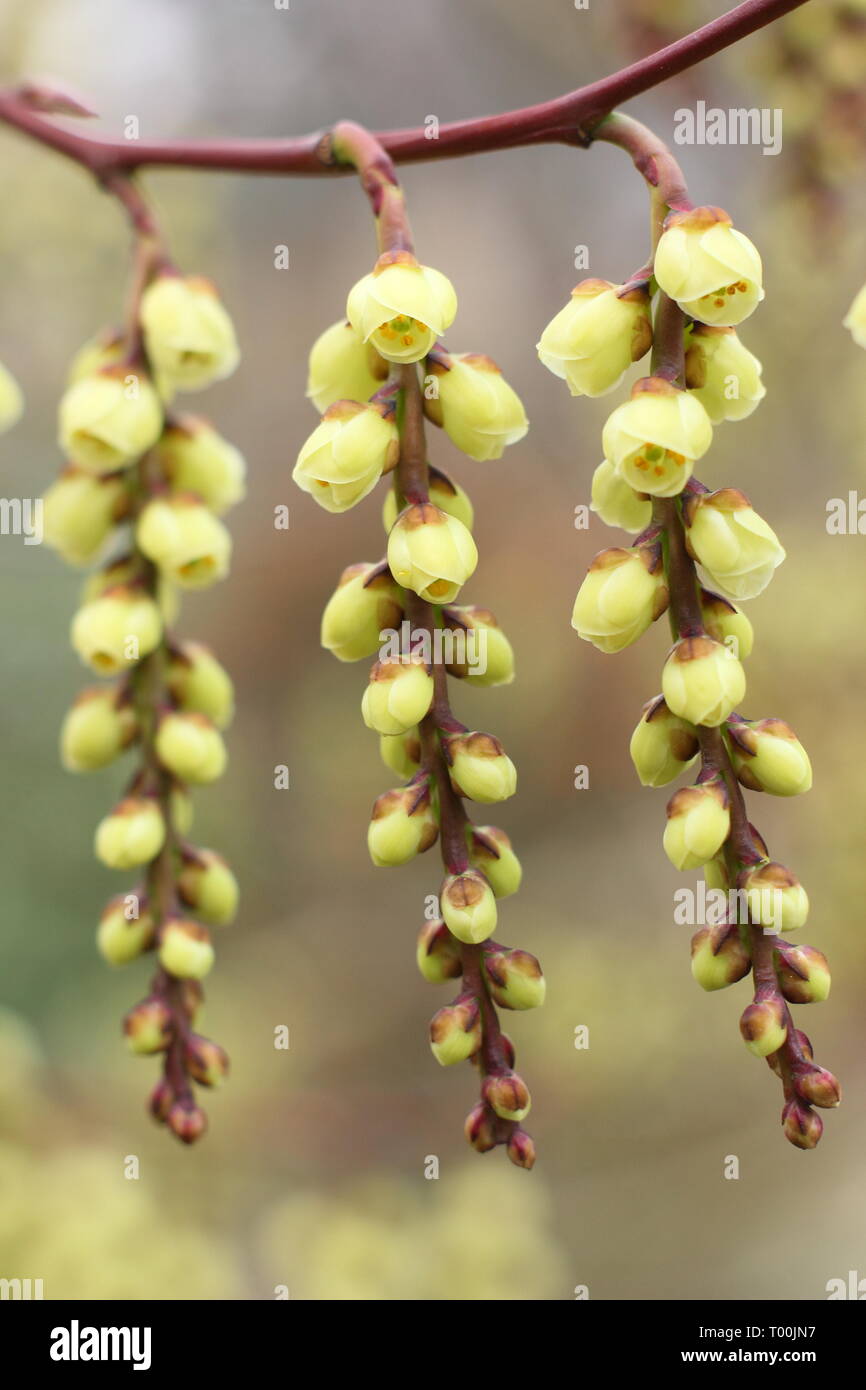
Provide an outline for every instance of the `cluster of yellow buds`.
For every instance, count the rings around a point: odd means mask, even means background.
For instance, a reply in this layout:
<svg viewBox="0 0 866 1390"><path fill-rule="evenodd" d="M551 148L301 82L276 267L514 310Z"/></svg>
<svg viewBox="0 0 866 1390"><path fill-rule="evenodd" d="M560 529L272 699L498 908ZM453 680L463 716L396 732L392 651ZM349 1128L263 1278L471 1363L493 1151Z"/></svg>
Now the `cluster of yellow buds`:
<svg viewBox="0 0 866 1390"><path fill-rule="evenodd" d="M152 951L158 963L148 996L127 1014L123 1031L133 1054L162 1055L164 1074L151 1097L151 1113L185 1143L194 1142L206 1129L206 1116L193 1097L192 1085L217 1086L228 1073L228 1057L218 1045L192 1031L202 1000L201 981L213 965L214 949L206 925L228 925L237 913L238 883L223 857L187 841L193 817L189 788L219 779L227 763L223 734L233 715L233 687L229 675L205 646L172 636L179 590L203 588L226 576L231 550L230 534L219 517L244 495L244 457L205 420L173 412L174 393L202 389L234 370L239 354L231 321L210 282L161 269L146 284L125 334L104 333L77 354L59 409L59 442L68 462L44 498L45 539L70 565L100 565L88 578L71 628L71 642L86 667L110 682L85 688L65 717L61 735L61 760L72 773L99 770L132 749L137 761L123 796L95 830L96 857L110 869L141 872L141 884L109 902L98 924L97 948L110 965L124 965Z"/></svg>
<svg viewBox="0 0 866 1390"><path fill-rule="evenodd" d="M820 952L785 945L778 934L799 929L806 921L809 899L794 874L773 860L745 813L741 787L785 797L809 790L812 775L808 756L789 726L779 719L748 720L737 712L747 690L743 661L753 649L752 625L737 605L763 592L786 554L773 530L737 488L709 491L692 476L695 465L709 450L716 424L748 417L764 395L760 365L734 331L764 297L759 252L720 208L704 207L669 213L644 280L619 286L597 280L584 282L541 336L539 358L577 394L600 395L617 385L628 366L658 340L652 374L636 382L629 400L615 408L603 428L604 459L592 481L592 507L605 523L639 535L630 548L605 548L593 561L575 600L572 623L581 638L608 654L634 643L664 611L669 614L673 643L661 675L662 692L647 704L630 742L631 756L641 784L656 787L670 783L700 760L699 776L672 794L662 843L671 862L680 872L703 868L708 888L723 893L722 911L692 941L692 971L699 984L712 991L754 973L755 997L740 1021L748 1050L769 1058L785 1084L784 1133L799 1147L814 1147L822 1125L812 1106L838 1103L838 1083L811 1061L811 1049L791 1023L788 1003L825 999L830 986L827 964ZM679 353L658 351L660 333L681 342ZM650 326L650 302L660 292L654 327Z"/></svg>
<svg viewBox="0 0 866 1390"><path fill-rule="evenodd" d="M494 942L499 900L518 890L522 868L503 829L470 823L463 799L490 806L513 795L518 773L500 742L491 734L459 725L448 707L447 677L482 686L506 685L514 678L514 652L491 611L456 601L477 564L472 505L464 490L442 471L428 466L423 437L424 414L473 460L494 460L529 428L521 402L490 357L472 353L450 354L439 340L457 313L456 295L446 277L404 250L386 251L347 297L346 316L319 336L310 353L308 394L323 418L299 452L294 480L329 512L344 511L364 499L386 473L393 480L383 503L387 558L346 568L323 613L321 643L342 661L376 658L360 705L363 722L378 736L382 760L402 783L377 797L366 836L370 857L377 867L403 865L439 841L446 873L438 899L440 916L424 924L418 941L417 964L428 981L462 980L458 997L436 1013L429 1028L432 1053L443 1066L469 1060L480 1069L480 1099L465 1123L468 1141L480 1152L504 1144L513 1163L529 1168L534 1161L534 1145L520 1125L530 1107L528 1088L514 1070L514 1048L499 1028L496 1007L519 1010L542 1004L545 984L536 958Z"/></svg>

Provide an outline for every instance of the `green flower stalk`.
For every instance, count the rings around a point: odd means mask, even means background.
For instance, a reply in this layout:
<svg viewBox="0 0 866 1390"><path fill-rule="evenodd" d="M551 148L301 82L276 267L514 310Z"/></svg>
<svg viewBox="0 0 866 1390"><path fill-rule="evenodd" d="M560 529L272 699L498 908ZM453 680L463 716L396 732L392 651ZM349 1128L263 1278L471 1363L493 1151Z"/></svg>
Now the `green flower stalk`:
<svg viewBox="0 0 866 1390"><path fill-rule="evenodd" d="M73 772L97 770L129 750L137 759L126 792L95 831L95 853L108 868L141 874L135 889L111 899L99 923L96 945L109 965L123 966L152 952L157 962L148 995L127 1014L122 1030L133 1054L161 1056L163 1074L150 1098L151 1114L185 1144L204 1134L207 1123L193 1086L217 1086L228 1073L228 1058L220 1047L192 1031L203 998L201 982L214 963L214 950L207 924L228 925L237 911L238 885L225 859L186 841L192 817L187 785L216 781L226 766L222 733L233 713L232 681L213 655L199 644L179 641L170 630L178 609L177 589L204 587L226 576L231 537L218 517L243 496L244 458L205 421L168 413L175 392L198 389L229 374L238 362L232 323L208 281L181 278L170 262L146 205L132 182L118 179L112 188L130 213L136 234L136 270L126 331L102 336L78 355L60 407L60 440L71 461L45 497L46 538L69 564L93 564L115 542L121 548L90 577L72 627L72 643L87 666L112 684L86 688L65 718L61 738L63 764Z"/></svg>
<svg viewBox="0 0 866 1390"><path fill-rule="evenodd" d="M527 1086L514 1070L514 1049L500 1027L497 1009L526 1010L544 1002L544 979L535 957L494 941L500 901L518 888L522 870L506 833L493 826L473 826L465 802L501 803L516 791L517 770L494 735L462 726L450 710L448 677L480 685L506 684L514 678L513 653L492 612L456 601L477 563L471 503L459 485L428 465L424 414L472 459L495 460L529 428L522 404L490 358L477 354L450 354L439 339L456 314L457 298L446 276L416 261L402 195L390 160L369 133L345 122L329 136L331 157L357 168L376 216L380 254L373 271L356 285L347 299L347 322L334 324L317 339L311 354L308 396L322 412L322 421L300 451L294 474L297 484L328 511L343 511L363 500L386 474L393 480L383 511L388 540L386 561L348 567L322 618L322 644L343 661L378 655L360 706L364 722L379 737L383 761L405 781L376 799L368 831L368 850L377 867L407 863L439 842L445 875L439 896L439 919L424 924L417 945L417 966L430 983L459 982L457 997L434 1015L430 1027L431 1052L443 1067L469 1061L478 1071L479 1098L465 1124L467 1140L480 1152L503 1144L513 1164L531 1168L536 1149L522 1125L531 1105Z"/></svg>
<svg viewBox="0 0 866 1390"><path fill-rule="evenodd" d="M647 704L631 739L630 752L641 784L658 788L689 770L690 784L675 791L668 804L663 844L670 861L680 872L703 868L707 887L725 895L721 918L698 931L692 941L692 976L708 992L752 976L754 995L740 1018L740 1033L749 1052L766 1059L784 1086L783 1133L798 1148L814 1148L824 1128L816 1108L833 1108L841 1099L838 1081L813 1061L810 1041L794 1025L790 1005L825 1000L831 983L825 957L811 947L789 945L785 935L806 925L808 895L792 871L773 859L746 811L743 789L786 797L808 791L813 777L807 753L788 724L778 718L748 719L739 710L747 689L743 661L752 652L753 630L737 605L762 593L786 555L774 531L737 488L709 491L693 473L712 445L713 425L749 416L764 395L759 365L733 332L763 299L759 253L719 207L693 208L671 153L637 122L616 114L601 120L592 134L626 148L651 187L654 259L620 289L621 300L642 284L655 303L651 372L634 386L629 400L615 408L603 431L604 462L593 481L593 506L604 522L640 532L630 549L609 548L596 557L576 599L572 622L580 637L604 652L618 652L640 637L666 611L673 641L662 671L662 692ZM625 359L634 328L606 290L592 301L604 311L604 323L593 321L593 347L601 364ZM591 354L580 357L583 380L599 380ZM538 350L543 363L562 376L545 349L546 331Z"/></svg>

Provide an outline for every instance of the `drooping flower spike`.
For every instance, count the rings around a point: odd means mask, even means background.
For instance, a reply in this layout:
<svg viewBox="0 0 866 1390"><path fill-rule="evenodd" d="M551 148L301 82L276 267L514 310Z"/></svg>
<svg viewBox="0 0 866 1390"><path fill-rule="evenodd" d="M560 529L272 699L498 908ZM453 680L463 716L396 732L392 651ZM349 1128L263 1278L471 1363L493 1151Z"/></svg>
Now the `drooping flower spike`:
<svg viewBox="0 0 866 1390"><path fill-rule="evenodd" d="M447 693L448 676L483 686L509 683L514 677L514 652L491 612L458 601L478 562L471 502L459 484L427 462L424 415L472 460L495 460L529 428L522 404L490 357L449 352L439 340L456 315L456 295L445 275L419 264L411 250L402 196L388 161L367 133L346 124L333 132L333 155L358 168L376 210L381 253L374 270L349 293L346 319L323 331L311 350L307 395L322 412L322 421L298 453L294 480L328 511L343 511L362 501L386 474L392 482L382 509L388 544L386 561L349 566L328 603L322 621L322 644L344 662L377 656L361 702L362 720L379 737L382 759L404 783L381 794L374 803L367 839L371 859L379 868L406 864L439 842L445 871L435 919L425 921L417 943L417 966L432 984L458 980L456 999L436 1012L430 1026L430 1050L443 1067L471 1061L479 1072L479 1097L465 1124L467 1140L480 1152L502 1143L517 1166L532 1167L535 1146L521 1125L531 1106L527 1086L515 1072L513 1048L501 1030L496 1009L527 1009L543 1003L545 982L535 957L494 942L499 902L519 887L521 868L505 832L494 826L472 826L464 803L495 804L514 794L518 772L499 741L492 734L464 728L451 714Z"/></svg>

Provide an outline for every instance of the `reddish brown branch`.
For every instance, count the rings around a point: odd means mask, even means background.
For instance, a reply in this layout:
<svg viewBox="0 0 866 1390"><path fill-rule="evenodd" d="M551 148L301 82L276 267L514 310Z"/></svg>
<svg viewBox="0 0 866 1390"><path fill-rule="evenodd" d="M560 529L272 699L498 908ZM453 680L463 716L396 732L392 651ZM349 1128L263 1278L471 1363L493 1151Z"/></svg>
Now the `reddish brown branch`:
<svg viewBox="0 0 866 1390"><path fill-rule="evenodd" d="M375 138L395 163L422 162L541 143L591 144L593 123L623 103L711 57L802 5L806 0L747 0L732 10L664 48L608 76L550 101L491 116L445 124L433 140L425 127L380 132ZM284 139L155 142L121 141L89 137L55 124L42 114L25 87L0 94L0 120L81 164L98 177L153 165L255 173L317 175L344 173L349 167L336 161L329 136L319 133Z"/></svg>

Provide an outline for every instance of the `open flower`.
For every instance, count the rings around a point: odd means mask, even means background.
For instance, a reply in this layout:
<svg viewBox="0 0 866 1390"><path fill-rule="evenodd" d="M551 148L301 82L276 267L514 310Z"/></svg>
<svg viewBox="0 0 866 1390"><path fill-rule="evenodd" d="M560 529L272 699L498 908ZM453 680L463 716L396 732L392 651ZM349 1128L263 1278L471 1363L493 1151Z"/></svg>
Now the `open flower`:
<svg viewBox="0 0 866 1390"><path fill-rule="evenodd" d="M146 504L139 517L136 529L136 539L141 550L175 583L184 588L193 589L207 587L221 579L228 573L232 544L229 531L193 493L166 497L157 497Z"/></svg>
<svg viewBox="0 0 866 1390"><path fill-rule="evenodd" d="M183 277L172 274L160 274L148 285L142 297L140 315L148 356L157 371L165 376L174 387L181 391L198 390L230 375L239 363L239 352L232 322L211 282L202 277Z"/></svg>
<svg viewBox="0 0 866 1390"><path fill-rule="evenodd" d="M395 466L399 451L399 438L395 421L385 406L340 400L326 410L319 425L301 448L293 472L294 482L330 513L341 513L353 507L372 491L382 474Z"/></svg>
<svg viewBox="0 0 866 1390"><path fill-rule="evenodd" d="M623 287L601 279L587 279L576 285L569 302L546 327L537 346L540 361L553 373L567 382L572 395L602 396L616 387L631 364L646 354L652 342L652 329L649 314L649 296L645 287L636 287L623 293Z"/></svg>
<svg viewBox="0 0 866 1390"><path fill-rule="evenodd" d="M44 537L47 544L57 551L69 564L85 565L97 558L114 527L125 515L129 506L129 492L122 476L99 476L85 470L70 467L65 469L45 493L43 500Z"/></svg>
<svg viewBox="0 0 866 1390"><path fill-rule="evenodd" d="M157 603L141 589L119 585L83 605L72 620L71 644L84 662L100 675L113 675L130 668L155 649L162 636L162 620Z"/></svg>
<svg viewBox="0 0 866 1390"><path fill-rule="evenodd" d="M721 208L703 206L684 212L674 212L669 215L655 253L654 274L661 289L679 304L684 313L700 322L720 326L735 326L749 316L763 298L761 258L754 244L733 226L731 218Z"/></svg>
<svg viewBox="0 0 866 1390"><path fill-rule="evenodd" d="M59 445L73 464L92 473L113 472L130 464L151 448L160 435L163 424L162 405L153 384L143 372L121 365L105 369L80 380L65 391L59 406Z"/></svg>
<svg viewBox="0 0 866 1390"><path fill-rule="evenodd" d="M456 294L449 280L437 270L419 264L410 252L393 250L380 256L373 271L355 284L347 299L347 318L365 343L370 343L382 357L392 362L409 363L422 359L452 323L457 311Z"/></svg>
<svg viewBox="0 0 866 1390"><path fill-rule="evenodd" d="M437 604L450 603L457 595L462 585L473 573L477 564L477 549L471 534L463 523L428 502L410 505L399 515L389 534L387 552L388 563L392 574L400 585L411 589L428 602Z"/></svg>
<svg viewBox="0 0 866 1390"><path fill-rule="evenodd" d="M616 408L605 423L602 439L605 456L615 467L625 481L637 491L660 497L671 497L681 492L692 473L694 464L709 448L712 441L712 426L704 408L694 396L677 388L662 378L650 377L639 380L632 389L631 398Z"/></svg>
<svg viewBox="0 0 866 1390"><path fill-rule="evenodd" d="M690 392L701 402L713 424L744 419L751 415L767 392L761 380L762 367L760 361L744 346L733 328L721 328L695 323L687 337L685 359L685 381Z"/></svg>
<svg viewBox="0 0 866 1390"><path fill-rule="evenodd" d="M481 354L443 354L430 358L426 370L434 377L437 393L425 398L425 414L436 424L442 426L454 444L468 456L479 461L501 458L505 448L523 438L528 431L528 423L522 402L492 359Z"/></svg>
<svg viewBox="0 0 866 1390"><path fill-rule="evenodd" d="M762 592L768 585L776 568L785 559L785 552L772 528L752 508L747 497L737 489L728 488L690 497L683 508L689 551L711 577L714 584L735 599L748 599Z"/></svg>

